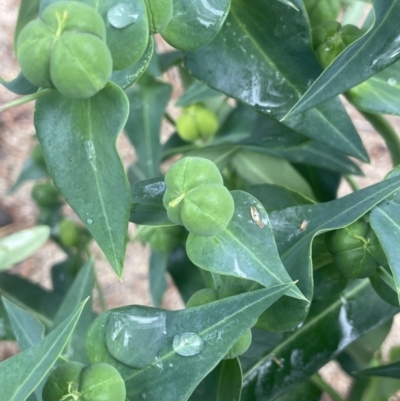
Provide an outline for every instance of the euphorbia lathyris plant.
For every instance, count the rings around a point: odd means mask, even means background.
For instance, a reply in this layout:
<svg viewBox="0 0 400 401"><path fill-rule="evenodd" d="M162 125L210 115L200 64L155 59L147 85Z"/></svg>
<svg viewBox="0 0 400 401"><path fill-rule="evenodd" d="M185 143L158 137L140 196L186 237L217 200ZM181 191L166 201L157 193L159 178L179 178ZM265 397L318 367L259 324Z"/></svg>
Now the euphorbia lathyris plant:
<svg viewBox="0 0 400 401"><path fill-rule="evenodd" d="M4 271L0 276L0 316L7 322L0 338L17 340L23 352L0 364L0 387L6 400L148 401L153 400L318 400L324 390L338 400L342 399L316 372L335 357L348 373L381 362L373 353L379 348L399 307L400 269L400 173L395 167L381 183L359 190L350 176L362 173L350 156L368 163L368 157L359 135L337 95L342 94L371 122L388 144L394 167L400 162L400 140L381 114L400 114L398 61L400 57L400 0L372 1L372 8L352 1L282 0L115 0L91 1L22 0L15 38L16 55L22 71L16 79L2 85L23 97L0 107L1 111L35 100L34 121L38 142L12 190L30 179L39 179L31 193L40 210L37 231L22 232L0 240L0 271L25 258L49 237L66 253L65 261L52 267L53 292ZM92 237L98 244L118 276L122 276L129 221L138 225L135 238L151 245L149 280L154 307L134 305L107 310L96 316L87 300L97 280L89 248ZM172 67L178 71L185 91L175 104L183 109L176 122L166 111L172 88L161 77ZM186 304L185 310L171 311L160 308L169 272ZM115 145L118 135L123 129L134 147L139 160L125 172ZM366 400L374 397L377 381L355 381L348 400ZM342 176L352 183L354 192L338 200L336 194ZM159 143L163 118L177 130L164 144ZM63 216L64 200L75 210L81 224ZM155 42L165 39L176 51L157 53ZM181 155L163 176L160 169L162 161ZM362 27L356 10L370 13ZM28 366L29 374L19 371L21 365ZM388 386L385 398L397 389Z"/></svg>

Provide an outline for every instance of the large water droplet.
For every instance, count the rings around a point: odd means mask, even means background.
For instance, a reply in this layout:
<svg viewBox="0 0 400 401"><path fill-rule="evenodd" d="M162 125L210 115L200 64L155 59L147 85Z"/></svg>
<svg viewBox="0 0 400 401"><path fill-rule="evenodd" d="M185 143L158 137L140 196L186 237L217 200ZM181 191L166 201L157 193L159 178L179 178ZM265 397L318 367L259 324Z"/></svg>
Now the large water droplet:
<svg viewBox="0 0 400 401"><path fill-rule="evenodd" d="M131 311L115 312L110 315L107 322L106 339L107 348L113 357L129 366L140 369L145 367L153 363L160 364L161 362L158 356L159 352L167 346L166 325L166 313L150 311L144 307L134 307Z"/></svg>
<svg viewBox="0 0 400 401"><path fill-rule="evenodd" d="M119 3L109 9L107 13L107 17L108 21L113 27L118 29L122 29L136 22L139 17L139 13L136 8L135 5L126 3Z"/></svg>
<svg viewBox="0 0 400 401"><path fill-rule="evenodd" d="M180 355L185 356L191 356L196 355L202 352L205 346L204 341L198 334L190 332L185 333L174 335L173 342L173 347L176 352Z"/></svg>
<svg viewBox="0 0 400 401"><path fill-rule="evenodd" d="M158 182L145 186L143 190L146 194L152 196L150 197L155 197L164 193L166 188L165 182L161 181L159 182Z"/></svg>
<svg viewBox="0 0 400 401"><path fill-rule="evenodd" d="M387 83L391 86L396 86L397 84L397 80L394 78L390 77L387 81Z"/></svg>

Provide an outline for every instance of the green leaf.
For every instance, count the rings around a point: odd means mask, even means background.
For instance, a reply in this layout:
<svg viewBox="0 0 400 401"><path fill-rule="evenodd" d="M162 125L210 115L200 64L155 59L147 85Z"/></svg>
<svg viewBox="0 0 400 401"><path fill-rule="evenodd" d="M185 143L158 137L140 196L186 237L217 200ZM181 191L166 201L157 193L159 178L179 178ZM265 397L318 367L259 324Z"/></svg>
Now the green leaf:
<svg viewBox="0 0 400 401"><path fill-rule="evenodd" d="M400 59L399 36L399 21L398 16L400 12L400 0L389 0L385 1L377 0L372 0L375 13L375 24L364 36L351 45L337 57L334 61L319 77L306 92L293 108L289 111L288 116L302 113L325 102L339 94L343 93L381 71L395 62Z"/></svg>
<svg viewBox="0 0 400 401"><path fill-rule="evenodd" d="M228 14L230 6L231 0L212 0L189 2L185 0L173 0L173 15L172 19L166 28L161 32L161 36L171 45L176 48L185 51L193 50L202 47L211 41L219 32Z"/></svg>
<svg viewBox="0 0 400 401"><path fill-rule="evenodd" d="M310 21L311 27L314 27L322 22L332 20L336 20L340 12L341 0L304 0L304 4L306 8Z"/></svg>
<svg viewBox="0 0 400 401"><path fill-rule="evenodd" d="M387 197L400 188L400 178L396 177L353 193L337 200L321 204L298 206L271 212L269 216L281 259L292 280L298 280L298 286L307 299L311 299L313 294L313 285L311 251L312 242L315 237L324 232L344 227L354 222ZM286 323L294 327L301 323L305 316L299 318L304 311L294 300L284 297L267 311L263 318L268 321L281 321L284 308Z"/></svg>
<svg viewBox="0 0 400 401"><path fill-rule="evenodd" d="M126 121L128 114L128 101L122 89L113 83L108 83L106 87L90 99L73 99L67 98L56 92L38 100L36 104L35 117L35 127L44 152L47 166L55 185L84 223L107 257L118 276L122 274L126 243L130 206L129 186L122 163L116 149L116 140Z"/></svg>
<svg viewBox="0 0 400 401"><path fill-rule="evenodd" d="M400 302L400 250L399 246L400 236L400 204L391 201L387 201L380 204L373 209L369 217L370 223L378 238L387 257L392 272L397 294Z"/></svg>
<svg viewBox="0 0 400 401"><path fill-rule="evenodd" d="M250 185L265 184L279 184L289 189L300 193L310 198L314 198L313 192L305 179L285 160L275 158L268 155L243 150L233 158L233 164L236 168L238 175L247 181Z"/></svg>
<svg viewBox="0 0 400 401"><path fill-rule="evenodd" d="M23 351L39 343L44 338L44 326L34 315L3 297L3 302L11 323L14 334L19 346L20 350Z"/></svg>
<svg viewBox="0 0 400 401"><path fill-rule="evenodd" d="M4 399L8 401L24 401L35 389L50 370L62 352L74 330L84 306L83 302L70 316L51 333L39 343L17 355L0 363L0 386Z"/></svg>
<svg viewBox="0 0 400 401"><path fill-rule="evenodd" d="M242 396L242 401L259 401L267 399L271 401L275 400L295 386L311 376L359 337L384 323L397 313L399 309L390 306L379 298L366 280L356 280L352 286L346 290L340 298L329 301L314 302L307 320L297 329L287 333L279 334L273 334L254 330L253 335L253 342L248 352L241 357L244 376L244 386Z"/></svg>
<svg viewBox="0 0 400 401"><path fill-rule="evenodd" d="M221 93L210 88L206 85L199 81L195 81L192 85L189 86L183 94L177 101L175 104L176 107L180 107L187 106L197 103L209 98L221 96Z"/></svg>
<svg viewBox="0 0 400 401"><path fill-rule="evenodd" d="M294 387L293 389L277 399L277 401L320 401L321 397L321 390L309 381L306 381Z"/></svg>
<svg viewBox="0 0 400 401"><path fill-rule="evenodd" d="M153 56L154 52L154 41L152 37L150 37L147 47L140 59L125 69L114 71L113 72L110 80L118 85L123 89L125 89L133 85L143 74L149 66Z"/></svg>
<svg viewBox="0 0 400 401"><path fill-rule="evenodd" d="M258 315L287 291L294 284L285 284L231 297L202 306L178 311L170 311L140 306L130 306L107 312L107 324L103 315L98 318L102 324L98 325L96 331L90 331L87 341L97 343L97 347L107 347L104 356L109 363L112 355L127 365L140 367L132 369L124 378L128 390L126 395L130 399L138 399L174 401L187 399L203 379L220 361L244 331L254 324ZM186 346L179 339L182 334L194 334L195 344ZM118 362L117 367L122 365Z"/></svg>
<svg viewBox="0 0 400 401"><path fill-rule="evenodd" d="M309 27L304 6L298 11L276 1L250 0L234 0L232 4L230 14L221 32L211 43L199 50L186 54L185 62L190 73L209 86L241 101L258 111L277 121L281 120L319 74L321 69L311 49ZM348 115L338 98L300 116L284 120L283 124L291 128L298 133L365 161L369 158Z"/></svg>
<svg viewBox="0 0 400 401"><path fill-rule="evenodd" d="M94 270L94 264L93 260L88 260L81 268L73 283L65 297L54 319L53 327L57 327L62 321L86 299L92 295L95 281ZM86 302L81 314L82 318L78 323L74 332L64 352L68 360L71 360L87 364L88 361L85 353L84 344L86 333L95 316L91 309L92 305L92 302Z"/></svg>
<svg viewBox="0 0 400 401"><path fill-rule="evenodd" d="M39 226L23 230L7 236L0 239L0 271L5 270L15 264L24 260L31 255L45 243L49 237L50 233L50 228L47 226Z"/></svg>
<svg viewBox="0 0 400 401"><path fill-rule="evenodd" d="M9 318L3 303L2 298L0 298L0 341L15 341L15 335L14 337L13 329L9 320Z"/></svg>
<svg viewBox="0 0 400 401"><path fill-rule="evenodd" d="M189 401L240 401L242 386L242 372L239 360L235 358L236 359L222 360L212 372L208 374L204 380L198 386L189 399Z"/></svg>
<svg viewBox="0 0 400 401"><path fill-rule="evenodd" d="M242 191L231 191L235 204L235 214L225 230L216 236L210 237L197 236L190 233L186 244L186 248L189 259L195 264L205 270L215 273L232 276L254 281L266 287L292 281L281 262L276 245L269 218L263 207L256 198ZM303 294L296 287L287 293L292 297L304 300ZM258 215L256 222L252 216L252 208Z"/></svg>
<svg viewBox="0 0 400 401"><path fill-rule="evenodd" d="M149 271L149 278L150 292L154 306L158 307L161 306L163 296L167 288L166 271L167 270L168 254L165 252L161 252L152 250L150 258Z"/></svg>
<svg viewBox="0 0 400 401"><path fill-rule="evenodd" d="M160 140L161 125L167 104L171 95L172 89L171 85L159 82L148 77L144 82L134 86L131 90L127 91L127 95L130 102L130 113L125 127L125 131L135 148L139 160L138 166L148 179L160 176L161 150L162 150Z"/></svg>
<svg viewBox="0 0 400 401"><path fill-rule="evenodd" d="M138 182L131 185L131 200L132 198L131 206L130 221L137 224L154 226L174 225L167 216L167 212L163 204L163 197L166 187L163 179L159 178L152 179Z"/></svg>
<svg viewBox="0 0 400 401"><path fill-rule="evenodd" d="M14 50L16 51L17 48L16 45L18 37L23 28L31 21L37 18L39 14L40 0L21 0L19 8L17 20L14 33Z"/></svg>
<svg viewBox="0 0 400 401"><path fill-rule="evenodd" d="M16 94L21 95L27 95L35 93L38 91L38 87L37 87L29 82L21 72L16 78L11 81L6 81L0 77L0 83L6 88L10 91Z"/></svg>
<svg viewBox="0 0 400 401"><path fill-rule="evenodd" d="M366 81L348 91L346 97L359 109L367 112L379 114L390 114L400 116L400 105L398 100L400 95L400 62L396 62L396 63L388 67L378 74L375 75Z"/></svg>
<svg viewBox="0 0 400 401"><path fill-rule="evenodd" d="M121 29L116 28L108 21L108 11L118 4L122 4L120 0L79 0L79 2L89 5L98 11L103 18L106 28L106 42L113 59L113 70L119 70L127 68L138 61L145 52L148 44L149 32L149 27L147 10L145 0L124 0L123 3L133 6L138 17L135 22ZM40 15L47 6L54 3L62 0L41 0L40 5Z"/></svg>
<svg viewBox="0 0 400 401"><path fill-rule="evenodd" d="M371 368L356 372L355 373L358 377L372 376L389 377L398 379L400 376L400 362L396 362L391 364L385 365L378 367Z"/></svg>

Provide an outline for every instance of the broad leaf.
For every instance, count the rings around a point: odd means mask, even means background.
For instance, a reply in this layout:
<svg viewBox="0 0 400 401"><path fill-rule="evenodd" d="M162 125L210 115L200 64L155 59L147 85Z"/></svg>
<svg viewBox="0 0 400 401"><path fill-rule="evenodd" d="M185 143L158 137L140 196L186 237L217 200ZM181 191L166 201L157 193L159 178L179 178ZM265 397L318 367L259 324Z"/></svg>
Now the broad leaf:
<svg viewBox="0 0 400 401"><path fill-rule="evenodd" d="M387 201L380 204L373 209L370 215L370 223L378 238L387 257L392 272L397 294L400 302L400 246L399 248L400 240L400 204L391 201Z"/></svg>
<svg viewBox="0 0 400 401"><path fill-rule="evenodd" d="M398 100L400 96L400 62L396 62L396 63L377 74L361 84L353 88L347 92L346 96L358 109L372 113L381 114L385 114L400 115L400 104Z"/></svg>
<svg viewBox="0 0 400 401"><path fill-rule="evenodd" d="M214 370L208 374L204 380L198 386L189 399L189 401L240 401L242 388L242 372L239 360L236 358L234 359L224 360L220 362Z"/></svg>
<svg viewBox="0 0 400 401"><path fill-rule="evenodd" d="M10 81L6 81L0 77L0 83L6 88L10 91L19 95L27 95L35 93L38 91L38 87L37 87L29 82L21 72L14 80Z"/></svg>
<svg viewBox="0 0 400 401"><path fill-rule="evenodd" d="M267 308L288 290L293 284L286 284L231 297L199 307L178 311L170 311L140 306L133 306L121 308L102 315L94 323L87 337L87 351L91 361L103 359L109 363L116 363L116 367L124 369L123 375L127 388L127 396L130 400L143 398L149 401L163 400L172 401L187 399L201 381L220 361L244 331L254 324L259 314Z"/></svg>
<svg viewBox="0 0 400 401"><path fill-rule="evenodd" d="M51 333L39 343L17 355L0 363L0 385L2 397L8 401L24 401L35 389L50 370L62 352L74 330L84 306L83 302L76 310Z"/></svg>
<svg viewBox="0 0 400 401"><path fill-rule="evenodd" d="M138 182L131 185L131 195L132 199L131 206L130 221L137 224L153 226L174 225L167 216L167 212L163 204L163 197L166 187L164 181L158 177L153 179Z"/></svg>
<svg viewBox="0 0 400 401"><path fill-rule="evenodd" d="M65 297L54 319L53 325L56 327L84 300L92 295L95 280L94 271L94 265L93 260L88 260L82 267ZM86 302L81 314L82 318L78 323L74 332L64 352L69 360L77 361L86 364L88 363L84 347L84 340L88 329L91 323L94 319L94 314L92 311L92 302Z"/></svg>
<svg viewBox="0 0 400 401"><path fill-rule="evenodd" d="M233 191L232 194L235 204L234 216L225 230L213 237L202 237L190 233L186 244L187 254L192 262L203 269L211 272L254 281L266 287L292 281L281 262L268 216L263 207L256 198L242 191ZM294 288L287 293L292 297L304 300L305 298L297 288Z"/></svg>
<svg viewBox="0 0 400 401"><path fill-rule="evenodd" d="M242 397L242 401L259 401L267 399L271 401L275 400L312 375L354 341L370 330L384 323L397 313L398 309L390 306L379 298L366 280L358 281L339 298L328 302L315 302L312 307L308 319L296 330L283 334L274 334L257 331L253 332L253 342L248 352L241 357L244 375L244 385Z"/></svg>
<svg viewBox="0 0 400 401"><path fill-rule="evenodd" d="M325 102L339 94L343 93L386 68L400 59L400 39L399 32L400 24L398 16L400 12L400 0L372 0L375 13L375 24L366 34L343 51L312 85L294 107L289 111L288 116L302 113Z"/></svg>
<svg viewBox="0 0 400 401"><path fill-rule="evenodd" d="M188 106L202 101L209 98L221 96L221 93L210 88L206 85L199 81L195 81L184 93L176 102L175 106L179 107Z"/></svg>
<svg viewBox="0 0 400 401"><path fill-rule="evenodd" d="M173 0L173 16L167 27L161 33L162 37L175 48L185 51L193 50L202 47L211 41L219 32L228 14L231 0Z"/></svg>
<svg viewBox="0 0 400 401"><path fill-rule="evenodd" d="M119 277L122 273L130 208L130 200L129 187L122 163L116 149L116 140L126 121L128 114L128 101L122 89L113 83L108 83L106 87L90 99L73 99L67 98L56 92L36 101L35 127L45 155L46 164L56 186L84 223L105 254Z"/></svg>
<svg viewBox="0 0 400 401"><path fill-rule="evenodd" d="M141 170L148 179L160 176L161 150L160 136L161 126L167 104L171 95L172 87L168 84L159 82L148 77L126 93L130 102L130 113L125 127L125 131L129 139L134 146L139 160L138 165Z"/></svg>
<svg viewBox="0 0 400 401"><path fill-rule="evenodd" d="M135 83L143 74L149 66L151 60L154 53L154 41L152 37L150 37L147 47L144 53L139 60L130 66L126 68L121 70L113 71L112 75L110 79L112 81L119 85L122 89L126 89Z"/></svg>
<svg viewBox="0 0 400 401"><path fill-rule="evenodd" d="M360 218L380 202L400 188L400 177L395 177L351 194L342 198L327 203L311 205L298 206L271 212L269 216L281 259L292 280L298 280L298 287L308 299L312 299L313 289L313 282L311 252L311 245L314 237L324 232L345 227ZM300 316L304 310L294 300L284 297L270 308L263 317L266 321L280 321L284 319L287 324L294 328L303 320Z"/></svg>
<svg viewBox="0 0 400 401"><path fill-rule="evenodd" d="M50 228L47 226L39 226L23 230L7 236L0 239L0 271L5 270L15 264L24 260L31 255L37 250L46 242L50 235Z"/></svg>
<svg viewBox="0 0 400 401"><path fill-rule="evenodd" d="M378 367L371 368L356 372L356 375L360 377L371 376L389 377L398 379L400 376L400 362L396 362L391 364L385 365Z"/></svg>
<svg viewBox="0 0 400 401"><path fill-rule="evenodd" d="M221 32L210 44L197 51L188 53L185 60L187 68L195 77L209 86L241 101L278 122L295 103L320 73L321 69L311 49L309 29L306 13L303 7L298 11L276 1L248 0L234 0L232 4L230 14ZM348 115L338 98L298 117L286 119L283 123L297 132L340 151L366 161L368 158L360 139Z"/></svg>
<svg viewBox="0 0 400 401"><path fill-rule="evenodd" d="M168 257L168 253L152 250L150 258L149 269L149 280L150 292L153 303L154 306L159 307L161 306L163 296L167 288L166 272L167 268Z"/></svg>

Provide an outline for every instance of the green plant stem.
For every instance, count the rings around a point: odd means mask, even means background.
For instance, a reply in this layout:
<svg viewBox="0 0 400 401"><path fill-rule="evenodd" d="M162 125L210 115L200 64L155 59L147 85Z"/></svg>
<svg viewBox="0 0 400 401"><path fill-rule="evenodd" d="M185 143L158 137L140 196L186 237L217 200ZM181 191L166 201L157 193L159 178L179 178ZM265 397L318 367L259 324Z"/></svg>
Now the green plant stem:
<svg viewBox="0 0 400 401"><path fill-rule="evenodd" d="M331 397L333 401L345 401L330 385L323 380L319 374L314 374L310 379L311 382L318 387L318 388L326 393Z"/></svg>
<svg viewBox="0 0 400 401"><path fill-rule="evenodd" d="M176 123L174 119L171 117L169 113L165 112L164 116L169 123L174 127L176 127Z"/></svg>
<svg viewBox="0 0 400 401"><path fill-rule="evenodd" d="M98 280L97 276L96 274L95 280L95 284L97 292L98 292L100 305L102 312L108 311L107 310L107 306L103 290Z"/></svg>
<svg viewBox="0 0 400 401"><path fill-rule="evenodd" d="M387 146L390 153L393 166L396 166L400 164L400 139L399 137L389 122L383 117L379 115L366 112L361 112L364 117L369 121L376 131L381 135L385 142Z"/></svg>
<svg viewBox="0 0 400 401"><path fill-rule="evenodd" d="M4 111L32 101L40 98L45 96L49 94L54 90L51 89L46 89L37 92L33 94L22 97L7 103L1 106L0 107L0 113Z"/></svg>
<svg viewBox="0 0 400 401"><path fill-rule="evenodd" d="M347 182L351 188L354 192L359 190L360 188L358 184L355 181L350 175L344 175L344 177Z"/></svg>

